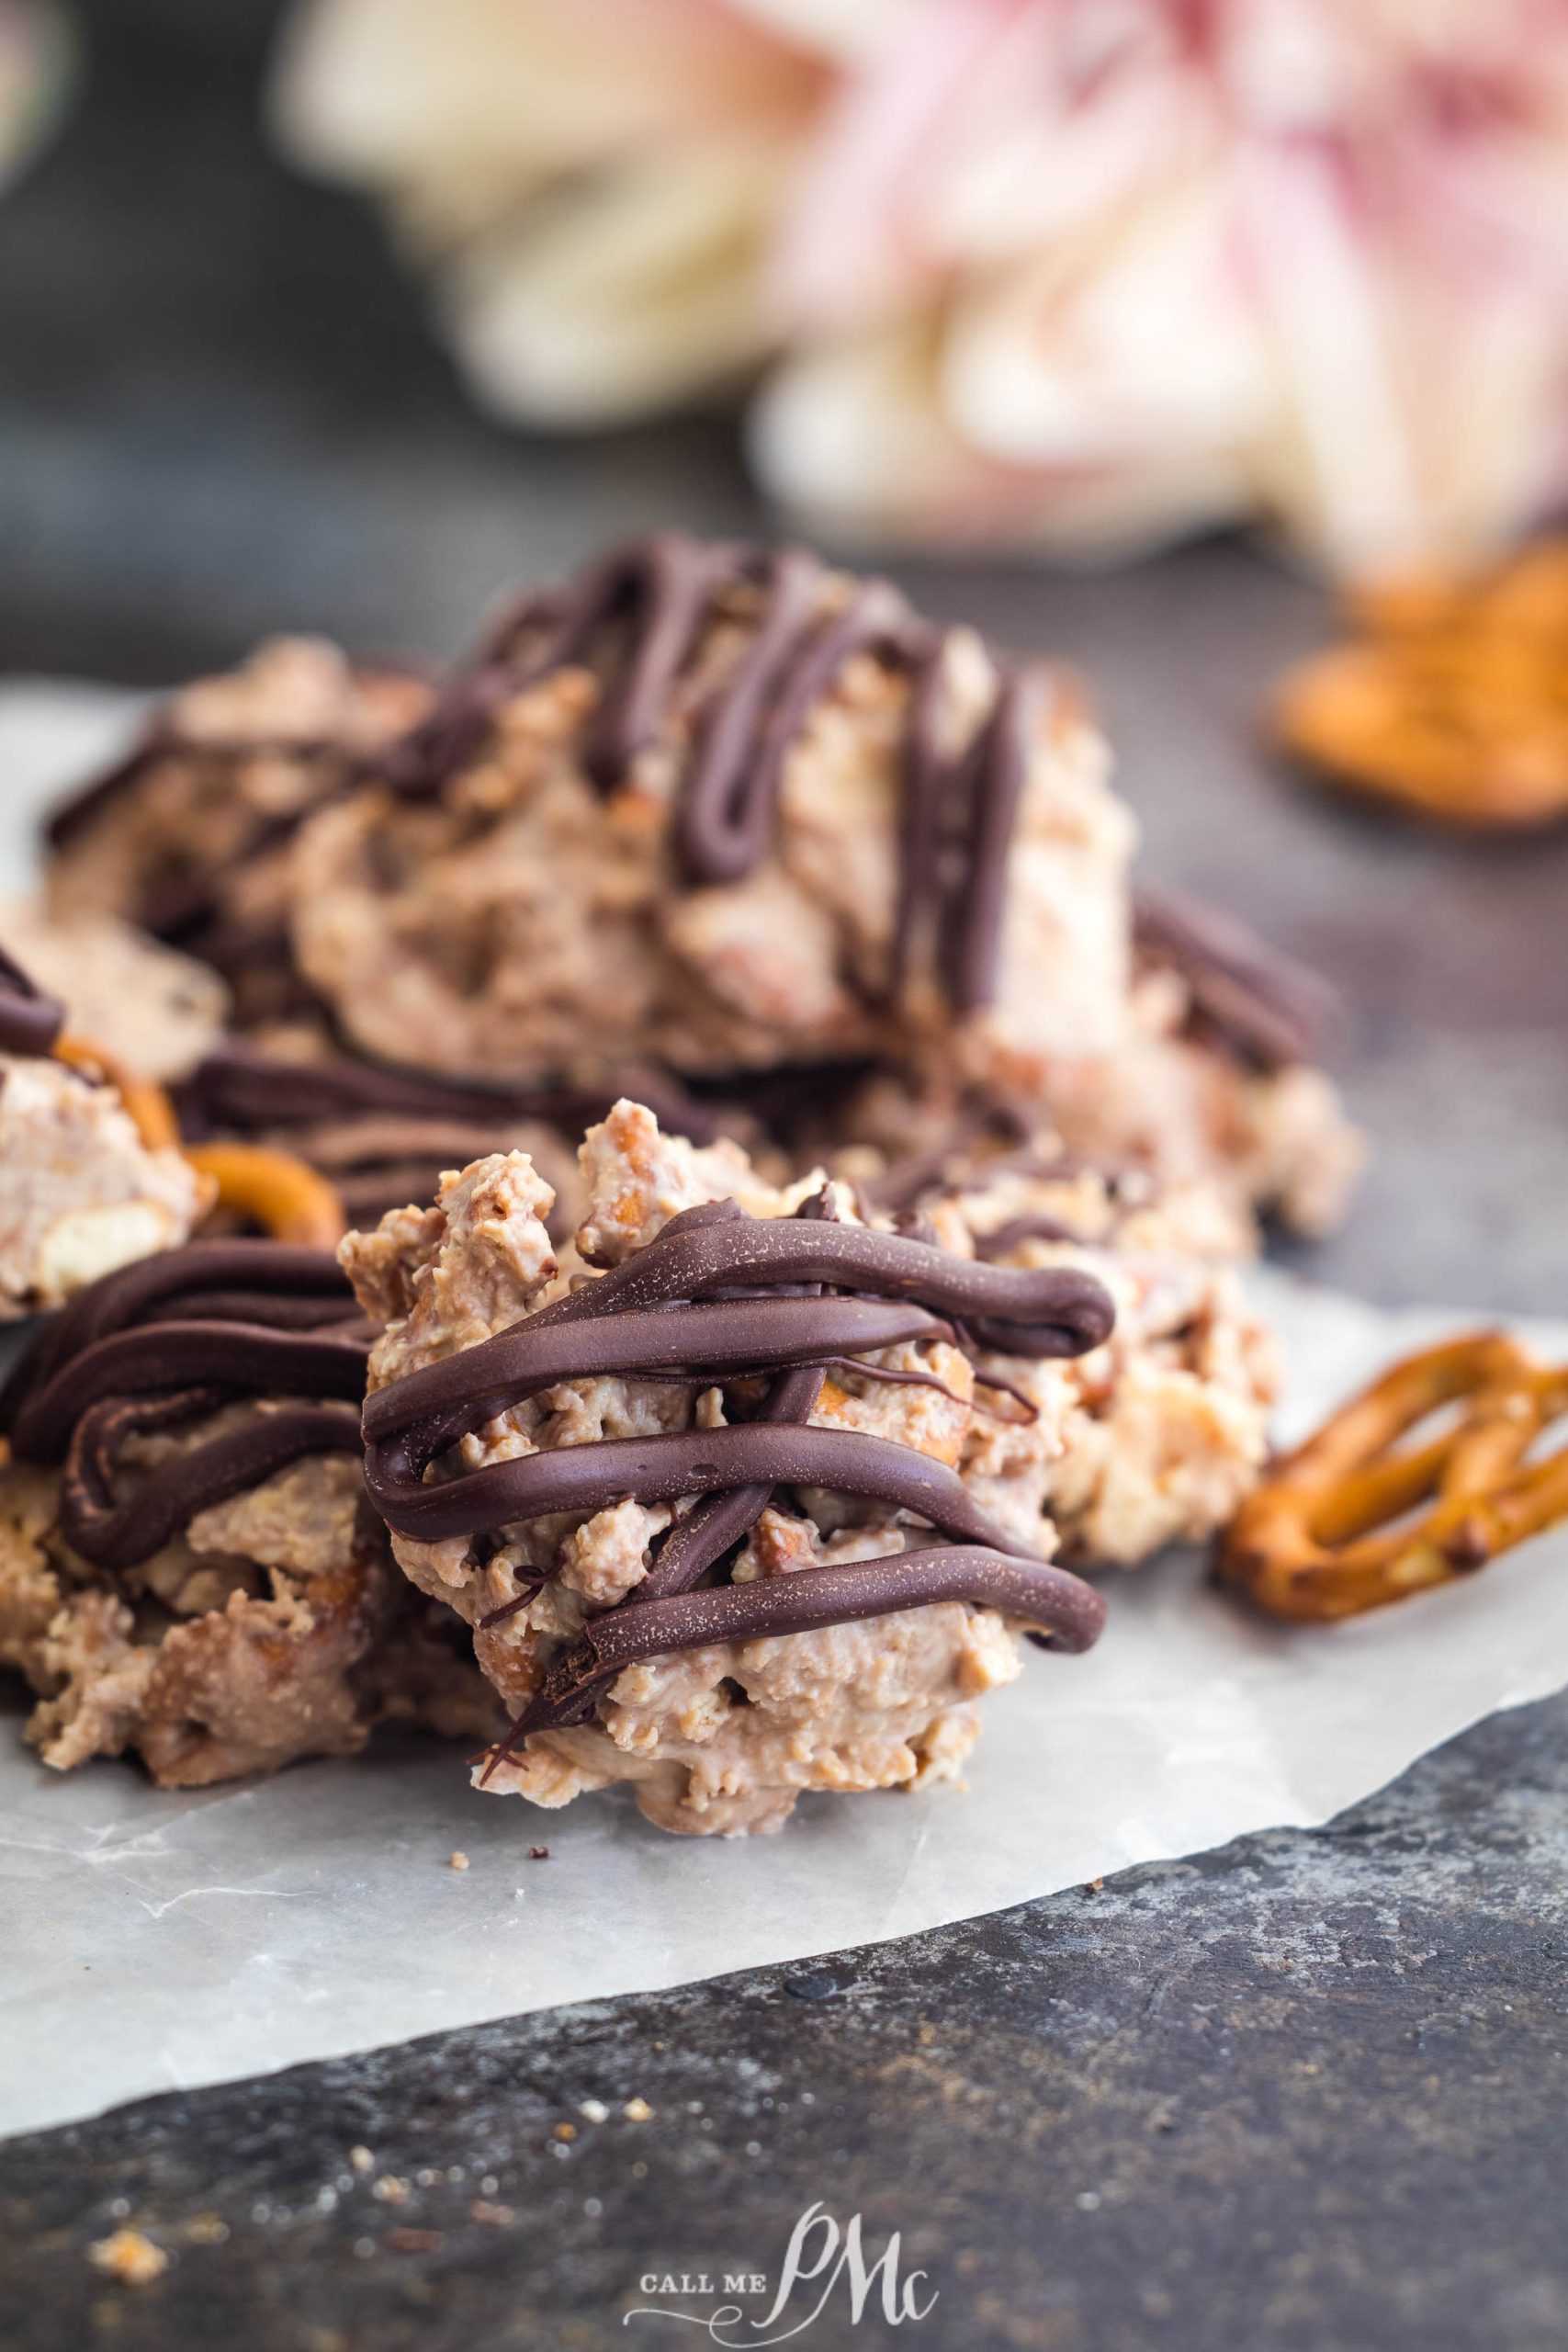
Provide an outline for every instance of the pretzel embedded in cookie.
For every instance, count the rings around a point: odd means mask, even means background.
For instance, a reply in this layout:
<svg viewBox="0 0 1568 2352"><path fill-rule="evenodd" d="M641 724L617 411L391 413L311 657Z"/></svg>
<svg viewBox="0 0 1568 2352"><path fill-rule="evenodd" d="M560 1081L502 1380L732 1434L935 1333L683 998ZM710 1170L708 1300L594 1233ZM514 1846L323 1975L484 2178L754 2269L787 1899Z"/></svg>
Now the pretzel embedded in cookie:
<svg viewBox="0 0 1568 2352"><path fill-rule="evenodd" d="M96 1041L68 1034L57 1037L51 1048L52 1057L114 1089L146 1149L152 1151L178 1147L178 1121L167 1092L159 1083L134 1076L120 1060Z"/></svg>
<svg viewBox="0 0 1568 2352"><path fill-rule="evenodd" d="M1525 1456L1548 1426L1568 1410L1568 1367L1548 1368L1502 1333L1476 1333L1433 1346L1393 1367L1280 1463L1243 1505L1216 1548L1219 1580L1244 1589L1266 1612L1298 1622L1324 1622L1369 1611L1472 1572L1568 1514L1568 1452L1529 1464ZM1458 1418L1436 1437L1401 1451L1396 1442L1440 1408L1460 1406Z"/></svg>

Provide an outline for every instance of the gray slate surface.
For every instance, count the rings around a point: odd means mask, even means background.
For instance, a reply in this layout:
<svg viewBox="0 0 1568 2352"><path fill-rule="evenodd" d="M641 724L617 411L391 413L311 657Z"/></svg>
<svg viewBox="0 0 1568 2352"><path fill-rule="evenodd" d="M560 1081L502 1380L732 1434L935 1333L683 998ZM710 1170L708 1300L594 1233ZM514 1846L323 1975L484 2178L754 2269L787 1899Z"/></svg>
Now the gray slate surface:
<svg viewBox="0 0 1568 2352"><path fill-rule="evenodd" d="M834 2306L801 2341L824 2347L894 2340L920 2348L1182 2346L1182 2352L1434 2352L1559 2346L1568 2334L1563 2227L1563 1701L1483 1726L1323 1835L1281 1835L882 1951L442 2038L391 2053L146 2106L0 2150L0 2343L43 2352L110 2346L288 2352L701 2341L689 2325L621 2320L644 2269L776 2268L794 2219L814 2198L903 2240L942 2300L897 2337ZM90 69L83 106L58 152L0 210L0 664L159 679L231 657L268 627L319 625L362 650L455 647L497 587L573 560L603 537L655 521L730 530L757 521L722 419L566 446L504 435L466 411L372 222L349 198L297 183L266 155L255 126L256 74L273 10L254 0L84 0ZM1388 1301L1443 1296L1491 1313L1564 1306L1568 840L1468 848L1330 803L1271 771L1254 749L1253 717L1266 678L1328 626L1318 593L1237 548L1210 545L1119 577L1045 580L1020 569L906 570L924 601L1081 663L1105 706L1154 870L1207 888L1337 975L1354 1003L1342 1069L1379 1148L1355 1221L1312 1266ZM118 2201L179 2259L156 2287L110 2288L85 2260ZM385 2206L358 2183L324 2206L356 2143L395 2177L463 2166L463 2177ZM584 2096L613 2105L604 2126L574 2116ZM198 2215L222 2221L222 2243L192 2242ZM657 2110L640 2126L617 2114L634 2094ZM514 2218L474 2222L476 2193Z"/></svg>

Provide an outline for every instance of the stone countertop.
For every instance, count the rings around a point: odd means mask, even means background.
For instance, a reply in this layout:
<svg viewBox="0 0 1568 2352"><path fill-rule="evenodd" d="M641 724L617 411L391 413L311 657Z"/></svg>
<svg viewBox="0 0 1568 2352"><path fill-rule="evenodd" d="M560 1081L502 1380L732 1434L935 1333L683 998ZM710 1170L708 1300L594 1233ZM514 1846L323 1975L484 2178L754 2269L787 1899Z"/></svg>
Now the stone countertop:
<svg viewBox="0 0 1568 2352"><path fill-rule="evenodd" d="M1562 2212L1566 1701L1485 1724L1322 1834L1277 1834L931 1936L814 1964L537 2017L127 2110L0 2149L0 2337L18 2350L384 2352L701 2341L674 2318L622 2323L643 2277L778 2269L795 2218L816 2199L928 2275L940 2301L896 2337L872 2314L853 2328L842 2290L800 2341L827 2346L896 2340L932 2352L1201 2345L1203 2352L1512 2352L1568 2335ZM0 440L11 528L0 599L0 664L154 680L231 657L270 627L324 627L362 650L457 646L494 591L654 521L734 531L758 523L725 422L706 420L562 446L505 435L468 413L375 226L351 199L294 181L266 153L256 122L257 70L274 11L260 0L83 0L90 75L58 149L0 208ZM1450 842L1328 799L1272 770L1257 749L1256 711L1269 675L1329 627L1318 592L1237 547L1213 544L1122 574L1046 579L1017 567L902 568L921 601L1078 664L1105 708L1152 871L1205 888L1336 975L1352 1005L1341 1073L1378 1151L1351 1227L1299 1263L1380 1298L1564 1311L1568 837L1493 846ZM177 2258L142 2289L110 2285L85 2258L119 2211Z"/></svg>

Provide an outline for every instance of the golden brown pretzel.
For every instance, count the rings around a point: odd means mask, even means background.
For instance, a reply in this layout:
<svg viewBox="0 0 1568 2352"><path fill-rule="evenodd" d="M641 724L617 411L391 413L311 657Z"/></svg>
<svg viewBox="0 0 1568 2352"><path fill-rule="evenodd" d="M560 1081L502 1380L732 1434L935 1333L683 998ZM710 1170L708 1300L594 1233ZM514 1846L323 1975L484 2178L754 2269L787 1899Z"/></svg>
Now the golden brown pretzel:
<svg viewBox="0 0 1568 2352"><path fill-rule="evenodd" d="M133 1076L116 1057L93 1041L65 1034L55 1041L52 1057L112 1086L137 1129L142 1144L151 1151L177 1146L179 1139L177 1119L167 1093L161 1085Z"/></svg>
<svg viewBox="0 0 1568 2352"><path fill-rule="evenodd" d="M334 1188L303 1159L281 1150L239 1143L220 1143L181 1147L177 1117L167 1092L156 1083L136 1078L110 1053L91 1041L64 1035L53 1046L54 1057L114 1087L147 1149L180 1148L186 1160L217 1188L210 1205L246 1218L277 1239L305 1246L334 1249L348 1227L342 1202Z"/></svg>
<svg viewBox="0 0 1568 2352"><path fill-rule="evenodd" d="M1501 829L1542 824L1568 811L1568 537L1540 541L1490 574L1470 582L1422 576L1365 588L1350 598L1350 615L1363 634L1298 666L1280 684L1272 714L1276 737L1293 756L1335 780L1444 822L1467 828Z"/></svg>
<svg viewBox="0 0 1568 2352"><path fill-rule="evenodd" d="M1333 1416L1310 1440L1275 1465L1234 1518L1216 1547L1216 1573L1269 1613L1300 1622L1324 1622L1384 1606L1479 1568L1506 1549L1568 1514L1568 1452L1528 1464L1524 1458L1541 1431L1568 1408L1568 1368L1547 1368L1501 1333L1476 1333L1427 1349L1397 1364ZM1442 1406L1459 1404L1459 1418L1427 1442L1396 1452L1395 1442Z"/></svg>
<svg viewBox="0 0 1568 2352"><path fill-rule="evenodd" d="M184 1157L198 1171L217 1184L217 1204L257 1223L275 1238L310 1247L334 1249L347 1228L341 1199L332 1185L305 1161L285 1151L241 1143L220 1142L186 1147Z"/></svg>

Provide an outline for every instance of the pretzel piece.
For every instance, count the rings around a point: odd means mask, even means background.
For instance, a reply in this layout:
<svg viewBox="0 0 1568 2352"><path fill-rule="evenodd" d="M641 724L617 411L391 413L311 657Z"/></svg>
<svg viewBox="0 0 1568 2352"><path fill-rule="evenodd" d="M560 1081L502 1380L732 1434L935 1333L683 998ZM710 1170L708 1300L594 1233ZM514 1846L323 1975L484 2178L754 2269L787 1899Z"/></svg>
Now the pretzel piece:
<svg viewBox="0 0 1568 2352"><path fill-rule="evenodd" d="M197 1171L212 1179L217 1186L217 1205L252 1220L276 1239L310 1247L335 1249L347 1228L343 1204L334 1188L305 1161L285 1151L241 1143L220 1142L186 1147L184 1157Z"/></svg>
<svg viewBox="0 0 1568 2352"><path fill-rule="evenodd" d="M1457 827L1500 830L1542 824L1568 811L1568 537L1540 541L1488 575L1469 582L1427 575L1371 584L1351 594L1348 612L1362 635L1296 667L1280 684L1273 710L1273 729L1285 751L1331 779Z"/></svg>
<svg viewBox="0 0 1568 2352"><path fill-rule="evenodd" d="M1544 1368L1519 1344L1495 1331L1445 1341L1404 1360L1339 1410L1306 1442L1278 1463L1242 1506L1215 1548L1217 1577L1244 1591L1267 1613L1301 1623L1327 1622L1382 1607L1472 1572L1517 1544L1568 1515L1568 1451L1529 1464L1525 1458L1544 1430L1568 1409L1568 1368ZM1460 1406L1459 1417L1438 1435L1400 1452L1396 1442L1448 1404Z"/></svg>
<svg viewBox="0 0 1568 2352"><path fill-rule="evenodd" d="M53 1057L114 1088L147 1150L156 1150L177 1147L179 1140L177 1119L167 1093L159 1084L134 1077L117 1057L93 1041L67 1034L56 1039L52 1051Z"/></svg>

